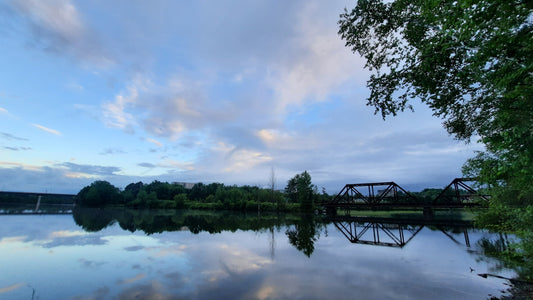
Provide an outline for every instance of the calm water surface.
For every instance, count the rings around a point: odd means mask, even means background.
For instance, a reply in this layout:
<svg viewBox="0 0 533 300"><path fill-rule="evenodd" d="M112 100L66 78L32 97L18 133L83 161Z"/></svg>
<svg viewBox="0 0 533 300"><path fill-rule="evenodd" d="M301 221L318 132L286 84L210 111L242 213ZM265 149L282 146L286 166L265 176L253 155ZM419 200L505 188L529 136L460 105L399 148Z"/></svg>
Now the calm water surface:
<svg viewBox="0 0 533 300"><path fill-rule="evenodd" d="M203 212L152 212L88 210L69 215L0 215L0 299L485 299L508 288L502 279L479 277L477 273L489 273L512 277L515 272L502 268L498 261L483 256L479 241L483 239L499 239L499 235L472 229L465 230L465 226L408 224L381 220L324 220L320 218L277 215L238 214Z"/></svg>

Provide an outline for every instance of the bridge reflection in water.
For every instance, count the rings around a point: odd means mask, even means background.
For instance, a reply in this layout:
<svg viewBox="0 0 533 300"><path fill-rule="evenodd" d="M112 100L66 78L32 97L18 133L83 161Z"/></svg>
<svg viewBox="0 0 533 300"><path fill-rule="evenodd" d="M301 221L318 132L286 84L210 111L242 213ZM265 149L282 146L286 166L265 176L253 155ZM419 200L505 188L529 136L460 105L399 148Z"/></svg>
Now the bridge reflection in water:
<svg viewBox="0 0 533 300"><path fill-rule="evenodd" d="M466 221L421 220L398 219L388 218L354 217L335 217L331 219L334 224L351 243L393 247L403 247L409 242L426 226L430 226L436 228L457 244L462 244L449 232L462 232L464 237L464 245L470 248L470 242L468 234L468 228L472 228L472 222Z"/></svg>

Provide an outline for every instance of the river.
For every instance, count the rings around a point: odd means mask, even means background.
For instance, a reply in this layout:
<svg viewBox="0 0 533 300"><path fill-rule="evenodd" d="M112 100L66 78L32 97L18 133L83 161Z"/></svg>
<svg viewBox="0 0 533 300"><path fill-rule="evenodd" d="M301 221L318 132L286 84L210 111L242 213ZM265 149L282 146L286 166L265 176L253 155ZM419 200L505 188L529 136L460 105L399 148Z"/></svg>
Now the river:
<svg viewBox="0 0 533 300"><path fill-rule="evenodd" d="M509 286L506 280L490 276L486 278L478 275L488 273L506 277L515 277L515 271L506 268L497 260L484 255L483 244L501 241L505 236L475 229L461 220L424 220L408 221L395 218L346 218L333 220L320 216L192 211L150 211L87 209L59 215L0 215L0 299L485 299L502 294Z"/></svg>

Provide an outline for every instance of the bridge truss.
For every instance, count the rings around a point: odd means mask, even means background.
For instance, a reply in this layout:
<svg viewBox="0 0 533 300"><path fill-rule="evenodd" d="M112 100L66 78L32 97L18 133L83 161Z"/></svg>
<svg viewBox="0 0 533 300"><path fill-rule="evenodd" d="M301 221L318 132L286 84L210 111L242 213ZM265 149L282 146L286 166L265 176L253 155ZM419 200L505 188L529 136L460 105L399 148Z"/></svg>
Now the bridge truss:
<svg viewBox="0 0 533 300"><path fill-rule="evenodd" d="M352 209L377 208L394 208L398 207L431 209L432 208L456 208L479 205L479 200L488 200L488 196L480 194L466 183L477 180L474 178L455 178L436 198L430 201L424 201L414 196L398 185L394 182L359 183L355 184L347 184L343 188L332 201L322 204L330 214L338 209L344 209L348 211Z"/></svg>

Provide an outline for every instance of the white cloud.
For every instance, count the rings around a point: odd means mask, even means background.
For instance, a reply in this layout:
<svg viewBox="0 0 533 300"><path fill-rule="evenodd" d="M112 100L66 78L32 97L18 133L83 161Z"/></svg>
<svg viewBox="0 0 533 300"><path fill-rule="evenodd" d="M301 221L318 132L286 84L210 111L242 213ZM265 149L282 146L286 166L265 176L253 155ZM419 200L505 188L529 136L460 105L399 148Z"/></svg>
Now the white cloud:
<svg viewBox="0 0 533 300"><path fill-rule="evenodd" d="M272 157L265 153L257 151L245 149L240 149L232 152L229 157L228 164L224 171L229 172L237 172L254 168L256 165L267 162L271 161Z"/></svg>
<svg viewBox="0 0 533 300"><path fill-rule="evenodd" d="M275 137L273 132L266 129L262 129L256 132L257 135L265 144L270 143L274 141Z"/></svg>
<svg viewBox="0 0 533 300"><path fill-rule="evenodd" d="M54 239L55 238L63 238L79 236L84 236L90 234L84 231L75 231L63 230L61 231L55 231L50 233L50 238Z"/></svg>
<svg viewBox="0 0 533 300"><path fill-rule="evenodd" d="M35 127L46 132L56 135L60 136L62 134L59 131L52 129L46 127L38 124L31 124Z"/></svg>
<svg viewBox="0 0 533 300"><path fill-rule="evenodd" d="M138 97L137 87L131 86L128 89L128 93L125 95L120 94L116 96L114 102L106 102L102 105L103 115L104 119L103 120L108 127L118 128L124 130L125 132L132 133L134 132L134 126L136 125L136 121L134 116L126 111L127 108L136 104Z"/></svg>
<svg viewBox="0 0 533 300"><path fill-rule="evenodd" d="M45 167L41 166L31 165L22 163L12 162L0 161L0 166L3 168L20 168L25 170L36 171L43 171Z"/></svg>
<svg viewBox="0 0 533 300"><path fill-rule="evenodd" d="M157 165L158 167L174 169L186 170L191 171L195 169L193 163L189 162L185 162L169 159L167 159Z"/></svg>
<svg viewBox="0 0 533 300"><path fill-rule="evenodd" d="M151 138L146 138L145 140L156 145L156 146L161 147L163 146L163 144L156 140Z"/></svg>
<svg viewBox="0 0 533 300"><path fill-rule="evenodd" d="M250 149L243 149L235 147L236 146L226 144L220 141L213 150L213 155L215 155L222 164L218 166L225 172L240 172L252 169L259 164L271 161L273 159L269 155L263 152L257 151Z"/></svg>
<svg viewBox="0 0 533 300"><path fill-rule="evenodd" d="M336 23L337 14L328 14L315 2L306 2L298 14L296 21L296 36L285 56L280 56L281 60L273 64L271 74L267 82L273 89L276 95L277 109L283 113L289 106L299 106L309 102L324 101L334 94L338 93L338 89L347 82L352 81L352 84L365 82L360 76L363 64L361 60L350 52L344 45L343 41L336 35L337 27L331 25Z"/></svg>

